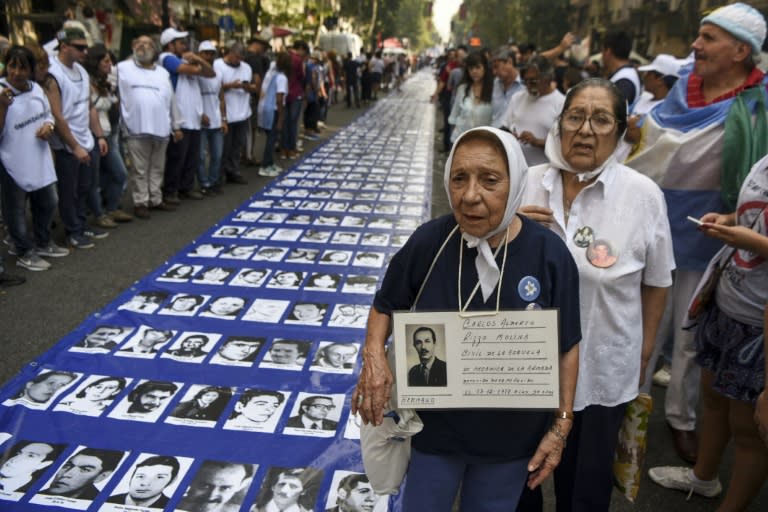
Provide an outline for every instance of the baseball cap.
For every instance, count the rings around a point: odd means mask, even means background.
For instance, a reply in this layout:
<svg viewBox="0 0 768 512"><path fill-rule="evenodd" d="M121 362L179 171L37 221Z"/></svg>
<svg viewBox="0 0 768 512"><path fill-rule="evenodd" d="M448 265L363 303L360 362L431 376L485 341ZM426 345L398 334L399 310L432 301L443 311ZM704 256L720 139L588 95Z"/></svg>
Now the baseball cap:
<svg viewBox="0 0 768 512"><path fill-rule="evenodd" d="M184 31L179 31L173 28L166 28L162 33L160 39L161 46L165 46L169 43L177 39L185 38L188 36L188 32Z"/></svg>
<svg viewBox="0 0 768 512"><path fill-rule="evenodd" d="M67 43L74 40L82 40L86 39L86 35L80 28L74 27L66 27L57 33L57 38L59 42Z"/></svg>
<svg viewBox="0 0 768 512"><path fill-rule="evenodd" d="M657 72L663 76L670 76L679 77L680 62L672 55L664 54L658 54L650 64L638 67L638 71L653 71Z"/></svg>
<svg viewBox="0 0 768 512"><path fill-rule="evenodd" d="M217 51L217 49L214 43L210 40L206 40L201 42L198 48L199 53L200 52L207 51Z"/></svg>

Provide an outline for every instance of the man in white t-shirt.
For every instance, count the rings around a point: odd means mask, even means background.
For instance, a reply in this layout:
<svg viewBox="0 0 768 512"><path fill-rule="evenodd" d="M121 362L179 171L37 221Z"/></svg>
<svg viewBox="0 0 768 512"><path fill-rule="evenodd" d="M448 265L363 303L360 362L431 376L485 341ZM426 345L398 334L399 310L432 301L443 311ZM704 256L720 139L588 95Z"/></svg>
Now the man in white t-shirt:
<svg viewBox="0 0 768 512"><path fill-rule="evenodd" d="M150 216L149 208L164 211L174 211L175 206L163 202L161 189L166 161L166 149L172 132L174 140L180 140L182 136L172 86L168 72L162 67L155 64L156 49L153 40L144 34L132 42L133 57L118 63L118 87L121 99L121 128L126 151L132 163L131 170L133 175L131 181L135 216L147 220Z"/></svg>
<svg viewBox="0 0 768 512"><path fill-rule="evenodd" d="M45 84L55 122L55 133L50 142L53 149L58 183L60 217L64 225L67 236L67 243L74 248L85 249L94 246L92 238L103 238L108 234L98 229L86 226L86 204L91 185L98 171L99 158L107 153L108 147L96 112L90 100L90 88L89 75L80 63L86 59L87 41L83 31L75 28L67 28L58 33L59 48L57 56L51 59L50 72L56 79Z"/></svg>
<svg viewBox="0 0 768 512"><path fill-rule="evenodd" d="M547 135L562 110L565 98L563 94L558 91L554 83L554 69L550 61L545 57L535 57L528 62L523 78L525 89L513 96L509 102L507 110L502 120L502 126L514 134L519 140L528 165L532 166L548 162L544 150Z"/></svg>
<svg viewBox="0 0 768 512"><path fill-rule="evenodd" d="M221 74L216 74L212 77L199 77L199 82L203 109L198 179L202 195L213 195L221 191L219 180L224 136L228 130L226 104L224 100ZM212 66L217 53L217 49L213 41L202 41L198 49L201 57ZM208 156L208 162L206 166L206 152Z"/></svg>
<svg viewBox="0 0 768 512"><path fill-rule="evenodd" d="M227 113L228 131L225 136L222 165L222 170L227 182L239 184L247 184L247 180L242 175L239 168L241 155L246 145L247 135L249 128L249 120L251 116L250 95L260 90L253 81L253 75L251 67L243 60L245 53L244 45L235 42L224 57L216 60L213 66L216 74L221 76Z"/></svg>
<svg viewBox="0 0 768 512"><path fill-rule="evenodd" d="M164 52L160 54L159 62L169 72L181 116L181 129L183 136L179 141L171 140L168 145L163 187L164 202L174 205L179 205L180 197L190 199L202 199L204 195L194 190L194 180L200 164L200 141L203 112L203 104L198 77L215 77L212 66L203 58L188 50L188 32L181 32L171 28L166 28L161 35L160 42Z"/></svg>

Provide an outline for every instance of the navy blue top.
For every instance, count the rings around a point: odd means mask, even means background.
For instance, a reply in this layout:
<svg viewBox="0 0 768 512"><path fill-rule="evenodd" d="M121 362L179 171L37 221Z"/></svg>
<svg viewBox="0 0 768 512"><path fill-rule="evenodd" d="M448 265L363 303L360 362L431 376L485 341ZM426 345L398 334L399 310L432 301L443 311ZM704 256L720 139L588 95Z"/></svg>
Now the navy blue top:
<svg viewBox="0 0 768 512"><path fill-rule="evenodd" d="M458 456L470 462L506 462L533 455L552 420L550 411L496 410L455 410L420 410L419 414L424 423L424 429L412 439L413 447L425 453ZM533 276L540 284L541 292L535 302L543 308L559 308L559 339L562 354L568 351L581 339L579 300L578 270L567 247L555 233L520 215L523 224L519 235L508 244L506 265L501 283L501 309L523 309L531 303L521 298L517 286L524 277ZM391 315L393 311L410 309L431 264L440 247L457 222L451 214L428 222L417 229L404 246L391 260L380 290L375 295L374 306L380 313ZM457 290L460 233L456 232L441 254L426 285L415 311L458 311ZM474 262L477 251L464 246L462 274L462 302L466 301L478 281ZM496 290L485 304L479 289L467 310L496 310ZM497 263L501 265L503 249L497 255Z"/></svg>

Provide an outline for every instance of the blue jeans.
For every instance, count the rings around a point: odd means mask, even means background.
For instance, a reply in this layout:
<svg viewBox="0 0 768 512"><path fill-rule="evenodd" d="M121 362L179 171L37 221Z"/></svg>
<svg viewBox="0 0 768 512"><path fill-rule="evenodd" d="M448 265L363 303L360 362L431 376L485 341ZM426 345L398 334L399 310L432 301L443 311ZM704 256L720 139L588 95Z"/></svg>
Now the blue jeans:
<svg viewBox="0 0 768 512"><path fill-rule="evenodd" d="M268 167L274 164L274 155L275 145L277 141L278 133L277 125L278 121L278 116L276 112L271 130L265 130L266 136L266 141L264 149L264 153L262 159L262 167Z"/></svg>
<svg viewBox="0 0 768 512"><path fill-rule="evenodd" d="M403 510L407 512L416 511L451 511L457 492L461 486L461 502L460 511L465 512L507 512L515 510L520 495L528 476L527 466L529 458L521 459L506 463L468 463L457 457L427 454L412 449L403 495Z"/></svg>
<svg viewBox="0 0 768 512"><path fill-rule="evenodd" d="M119 133L116 131L109 136L109 149L108 154L101 158L100 169L100 183L101 193L106 211L112 212L120 208L120 202L127 185L127 170L120 149Z"/></svg>
<svg viewBox="0 0 768 512"><path fill-rule="evenodd" d="M198 172L198 180L201 188L208 188L219 184L221 161L222 157L224 136L220 128L209 129L204 127L201 131L200 154L200 164ZM206 150L208 150L208 165L206 171Z"/></svg>
<svg viewBox="0 0 768 512"><path fill-rule="evenodd" d="M298 124L301 112L303 101L302 99L298 99L286 104L286 116L283 127L281 144L283 151L295 151L297 147L298 129Z"/></svg>
<svg viewBox="0 0 768 512"><path fill-rule="evenodd" d="M64 149L54 151L55 168L58 180L57 185L59 200L59 213L67 235L82 235L86 225L86 209L92 182L96 173L99 156L98 144L90 152L91 162L87 164L82 164L75 158L73 154Z"/></svg>
<svg viewBox="0 0 768 512"><path fill-rule="evenodd" d="M35 191L28 192L19 187L3 166L0 163L0 188L2 204L2 213L10 236L18 255L22 256L36 246L46 246L51 240L51 224L57 203L56 184L52 183ZM26 219L26 201L29 197L31 210L34 235L34 241L29 238Z"/></svg>
<svg viewBox="0 0 768 512"><path fill-rule="evenodd" d="M96 218L101 217L104 213L102 203L100 180L100 169L102 157L98 148L98 143L96 145L91 153L91 167L93 168L93 172L91 176L87 198L87 206Z"/></svg>

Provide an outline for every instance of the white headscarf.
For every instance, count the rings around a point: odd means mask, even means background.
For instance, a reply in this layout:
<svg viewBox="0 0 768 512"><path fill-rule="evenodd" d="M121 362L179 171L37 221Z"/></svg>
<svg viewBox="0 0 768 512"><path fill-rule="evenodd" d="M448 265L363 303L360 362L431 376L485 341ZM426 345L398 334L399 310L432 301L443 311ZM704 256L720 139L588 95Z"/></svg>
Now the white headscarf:
<svg viewBox="0 0 768 512"><path fill-rule="evenodd" d="M506 152L510 185L506 206L503 217L499 225L482 237L476 237L466 233L461 233L469 248L477 247L478 253L475 262L484 302L490 297L500 278L500 270L496 262L489 244L488 239L504 231L512 222L520 205L525 190L528 167L517 139L510 133L491 127L485 126L471 129L461 134L454 144L445 165L444 178L444 185L451 208L455 208L452 203L449 184L452 163L456 149L468 134L479 131L484 131L496 137L502 144Z"/></svg>
<svg viewBox="0 0 768 512"><path fill-rule="evenodd" d="M608 165L616 161L616 152L619 148L621 144L617 144L613 152L602 164L592 171L586 172L580 172L572 168L565 160L562 154L561 136L557 121L550 130L547 136L545 144L545 154L548 159L550 166L574 174L579 182L583 182L588 181L600 174Z"/></svg>

